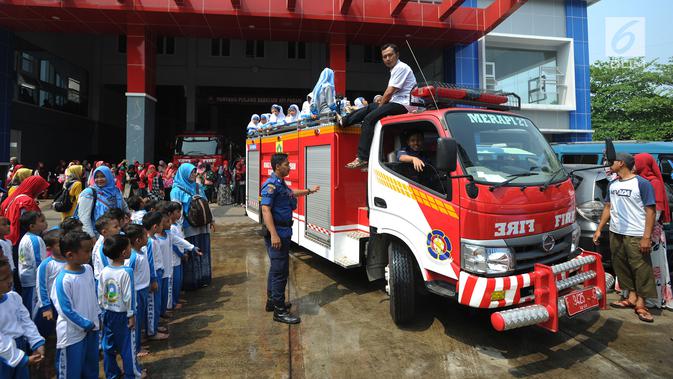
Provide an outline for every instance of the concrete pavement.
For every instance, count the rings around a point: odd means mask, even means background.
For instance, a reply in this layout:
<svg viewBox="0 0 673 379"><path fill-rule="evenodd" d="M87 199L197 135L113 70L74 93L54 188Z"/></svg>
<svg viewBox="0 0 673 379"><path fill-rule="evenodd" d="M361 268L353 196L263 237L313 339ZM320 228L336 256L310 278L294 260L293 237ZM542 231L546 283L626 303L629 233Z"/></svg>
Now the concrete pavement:
<svg viewBox="0 0 673 379"><path fill-rule="evenodd" d="M669 377L673 352L673 312L655 312L655 324L639 322L632 310L609 310L563 321L561 332L555 334L533 327L501 333L492 330L487 313L459 307L440 297L430 296L419 306L420 314L416 322L405 328L395 326L388 313L388 298L383 289L383 283L369 283L362 269L345 270L301 249L293 248L290 266L289 297L295 311L303 318L297 327L275 323L264 309L268 263L262 240L254 233L258 226L243 215L243 208L214 208L218 229L213 236L213 282L210 287L185 295L188 302L169 323L170 340L150 343L152 354L143 361L152 378L357 378L440 377L478 378L485 377L608 377L617 378L648 377Z"/></svg>

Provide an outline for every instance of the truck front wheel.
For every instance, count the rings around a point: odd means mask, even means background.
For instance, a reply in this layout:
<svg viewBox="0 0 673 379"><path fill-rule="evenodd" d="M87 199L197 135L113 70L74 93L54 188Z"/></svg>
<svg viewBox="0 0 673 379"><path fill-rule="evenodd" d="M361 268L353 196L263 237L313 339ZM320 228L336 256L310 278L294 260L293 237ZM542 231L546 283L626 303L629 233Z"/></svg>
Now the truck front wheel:
<svg viewBox="0 0 673 379"><path fill-rule="evenodd" d="M390 297L390 313L394 322L399 325L409 322L415 315L414 260L410 252L403 245L396 241L392 241L389 246L388 283L388 290Z"/></svg>

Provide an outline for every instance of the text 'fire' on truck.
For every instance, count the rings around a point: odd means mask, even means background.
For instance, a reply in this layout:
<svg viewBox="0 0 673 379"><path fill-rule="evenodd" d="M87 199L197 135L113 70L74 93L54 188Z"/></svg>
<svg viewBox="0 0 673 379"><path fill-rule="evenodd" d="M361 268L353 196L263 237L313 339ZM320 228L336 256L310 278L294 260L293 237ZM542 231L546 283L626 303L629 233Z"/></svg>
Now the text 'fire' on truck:
<svg viewBox="0 0 673 379"><path fill-rule="evenodd" d="M366 170L348 170L345 166L356 153L360 132L359 126L337 127L333 115L323 115L318 120L307 120L260 132L246 140L247 184L246 214L260 223L260 186L272 173L270 157L279 150L288 154L291 170L286 182L292 188L322 187L320 192L300 199L293 215L293 242L330 261L347 268L365 266L369 280L386 279L392 319L399 325L414 319L418 288L443 296L467 307L490 309L508 308L491 314L493 327L501 331L535 324L557 332L559 319L606 306L605 276L599 254L578 249L580 230L575 221L575 194L570 178L543 136L531 120L509 111L521 107L516 94L463 89L440 83L425 83L412 90L412 99L427 106L411 113L383 118L376 126ZM398 162L397 152L406 145L408 134L420 132L428 162L422 170L416 171L411 163ZM614 155L614 149L609 141L606 146L608 158Z"/></svg>

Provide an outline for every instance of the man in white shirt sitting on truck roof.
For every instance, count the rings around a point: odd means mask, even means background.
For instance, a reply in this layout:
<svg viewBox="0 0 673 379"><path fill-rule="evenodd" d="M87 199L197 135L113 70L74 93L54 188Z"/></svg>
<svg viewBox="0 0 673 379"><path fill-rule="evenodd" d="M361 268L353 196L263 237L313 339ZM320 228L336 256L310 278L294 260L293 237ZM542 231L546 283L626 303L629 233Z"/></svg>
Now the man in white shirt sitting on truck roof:
<svg viewBox="0 0 673 379"><path fill-rule="evenodd" d="M378 104L374 102L365 107L342 118L337 116L340 126L347 126L360 123L362 128L357 156L354 160L346 165L347 168L363 168L367 166L370 147L376 123L385 116L402 114L407 112L410 104L410 92L416 84L416 80L412 70L408 65L399 60L399 49L395 44L387 43L381 47L382 58L383 62L390 70L390 80L382 98Z"/></svg>

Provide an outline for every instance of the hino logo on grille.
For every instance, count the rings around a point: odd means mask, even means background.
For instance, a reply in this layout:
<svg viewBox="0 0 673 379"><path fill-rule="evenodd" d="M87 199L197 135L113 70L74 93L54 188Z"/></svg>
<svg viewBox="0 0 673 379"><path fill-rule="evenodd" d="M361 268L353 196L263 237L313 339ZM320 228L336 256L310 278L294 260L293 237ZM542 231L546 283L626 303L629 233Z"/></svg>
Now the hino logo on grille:
<svg viewBox="0 0 673 379"><path fill-rule="evenodd" d="M544 236L543 235L542 243L542 247L545 252L549 252L552 250L555 245L555 240L553 236L549 234L548 234Z"/></svg>

